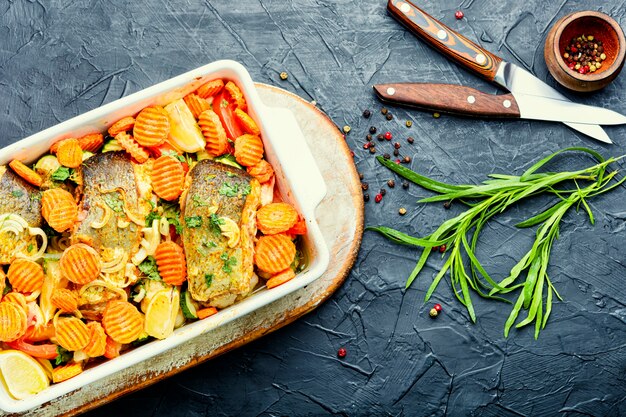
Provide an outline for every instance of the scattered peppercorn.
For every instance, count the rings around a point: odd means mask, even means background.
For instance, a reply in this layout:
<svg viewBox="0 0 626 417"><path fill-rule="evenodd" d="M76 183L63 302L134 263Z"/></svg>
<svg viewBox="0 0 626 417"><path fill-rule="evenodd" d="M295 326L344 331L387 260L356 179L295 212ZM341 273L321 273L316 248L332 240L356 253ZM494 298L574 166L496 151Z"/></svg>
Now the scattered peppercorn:
<svg viewBox="0 0 626 417"><path fill-rule="evenodd" d="M387 153L386 153L382 156L386 159L390 159L390 155Z"/></svg>
<svg viewBox="0 0 626 417"><path fill-rule="evenodd" d="M435 318L438 316L438 311L436 309L432 308L429 312L430 317L434 319Z"/></svg>
<svg viewBox="0 0 626 417"><path fill-rule="evenodd" d="M371 134L375 134L377 132L377 128L375 126L371 126L369 129L369 131Z"/></svg>
<svg viewBox="0 0 626 417"><path fill-rule="evenodd" d="M370 185L366 182L364 182L361 184L362 190L366 191L367 189L368 191L369 186Z"/></svg>
<svg viewBox="0 0 626 417"><path fill-rule="evenodd" d="M395 162L396 164L400 164L401 162L401 160L400 159L396 159Z"/></svg>
<svg viewBox="0 0 626 417"><path fill-rule="evenodd" d="M347 134L348 133L351 131L351 127L349 125L345 125L344 127L343 125L343 132Z"/></svg>
<svg viewBox="0 0 626 417"><path fill-rule="evenodd" d="M384 115L386 115L388 113L388 109L384 107L381 109L381 113Z"/></svg>
<svg viewBox="0 0 626 417"><path fill-rule="evenodd" d="M391 179L389 180L388 180L387 184L389 188L394 188L395 186L395 180Z"/></svg>
<svg viewBox="0 0 626 417"><path fill-rule="evenodd" d="M381 202L383 197L382 194L376 194L375 198L375 202L378 203L380 203Z"/></svg>
<svg viewBox="0 0 626 417"><path fill-rule="evenodd" d="M360 181L361 180L363 180L364 176L364 174L362 173L358 173Z"/></svg>
<svg viewBox="0 0 626 417"><path fill-rule="evenodd" d="M372 146L369 148L369 152L372 154L376 153L376 150L374 146Z"/></svg>
<svg viewBox="0 0 626 417"><path fill-rule="evenodd" d="M431 248L431 252L435 252L439 250L439 247L435 246Z"/></svg>
<svg viewBox="0 0 626 417"><path fill-rule="evenodd" d="M384 138L389 141L391 140L393 136L391 132L387 131L386 133L385 131Z"/></svg>
<svg viewBox="0 0 626 417"><path fill-rule="evenodd" d="M404 163L409 163L411 162L411 158L409 156L405 156L403 160Z"/></svg>
<svg viewBox="0 0 626 417"><path fill-rule="evenodd" d="M363 112L363 117L367 119L370 118L371 114L371 111L369 109L365 109Z"/></svg>
<svg viewBox="0 0 626 417"><path fill-rule="evenodd" d="M602 42L598 40L592 35L587 35L582 34L581 36L573 37L565 48L565 51L562 56L567 66L571 69L581 74L586 74L590 72L594 72L602 67L602 61L607 59Z"/></svg>
<svg viewBox="0 0 626 417"><path fill-rule="evenodd" d="M440 113L436 112L434 114L433 112L433 116L434 118L438 118L440 117Z"/></svg>
<svg viewBox="0 0 626 417"><path fill-rule="evenodd" d="M340 348L337 352L337 356L342 359L346 357L347 353L346 349L344 348Z"/></svg>
<svg viewBox="0 0 626 417"><path fill-rule="evenodd" d="M444 253L446 250L446 245L444 244L439 247L439 251L440 253Z"/></svg>
<svg viewBox="0 0 626 417"><path fill-rule="evenodd" d="M458 21L459 20L463 19L464 15L464 13L460 10L459 10L455 12L455 17Z"/></svg>
<svg viewBox="0 0 626 417"><path fill-rule="evenodd" d="M395 149L399 149L401 146L399 142L394 142L394 147Z"/></svg>
<svg viewBox="0 0 626 417"><path fill-rule="evenodd" d="M387 193L386 189L382 188L381 188L379 192L382 196L386 195L386 191Z"/></svg>
<svg viewBox="0 0 626 417"><path fill-rule="evenodd" d="M403 181L402 184L402 188L404 189L408 189L409 187L409 182L407 181Z"/></svg>
<svg viewBox="0 0 626 417"><path fill-rule="evenodd" d="M350 153L351 157L354 157L355 155L354 151L351 150Z"/></svg>
<svg viewBox="0 0 626 417"><path fill-rule="evenodd" d="M442 311L442 306L438 303L433 306L433 307L438 313Z"/></svg>
<svg viewBox="0 0 626 417"><path fill-rule="evenodd" d="M408 136L407 141L409 144L413 144L414 143L414 139L413 137L409 137Z"/></svg>
<svg viewBox="0 0 626 417"><path fill-rule="evenodd" d="M388 121L389 119L389 121L393 119L393 115L391 113L387 113L385 116Z"/></svg>
<svg viewBox="0 0 626 417"><path fill-rule="evenodd" d="M404 216L407 212L406 208L402 207L398 210L398 211L400 215Z"/></svg>
<svg viewBox="0 0 626 417"><path fill-rule="evenodd" d="M283 71L283 72L280 73L280 76L281 80L286 80L288 77L288 73Z"/></svg>
<svg viewBox="0 0 626 417"><path fill-rule="evenodd" d="M373 137L371 134L367 134L366 136L366 140L369 141L371 141Z"/></svg>
<svg viewBox="0 0 626 417"><path fill-rule="evenodd" d="M379 134L378 133L377 138L379 141L383 141L384 140L384 136L383 134Z"/></svg>
<svg viewBox="0 0 626 417"><path fill-rule="evenodd" d="M398 149L394 149L393 153L395 157L396 156L399 156L399 152L400 153Z"/></svg>
<svg viewBox="0 0 626 417"><path fill-rule="evenodd" d="M443 203L444 210L445 208L446 210L451 208L452 203L451 201L447 201Z"/></svg>
<svg viewBox="0 0 626 417"><path fill-rule="evenodd" d="M365 202L367 202L371 199L370 198L369 194L365 193L363 197Z"/></svg>
<svg viewBox="0 0 626 417"><path fill-rule="evenodd" d="M363 148L365 149L369 149L372 145L372 143L370 142L365 142L367 143L363 144Z"/></svg>
<svg viewBox="0 0 626 417"><path fill-rule="evenodd" d="M406 127L410 128L412 126L413 122L409 120L408 119L405 123Z"/></svg>

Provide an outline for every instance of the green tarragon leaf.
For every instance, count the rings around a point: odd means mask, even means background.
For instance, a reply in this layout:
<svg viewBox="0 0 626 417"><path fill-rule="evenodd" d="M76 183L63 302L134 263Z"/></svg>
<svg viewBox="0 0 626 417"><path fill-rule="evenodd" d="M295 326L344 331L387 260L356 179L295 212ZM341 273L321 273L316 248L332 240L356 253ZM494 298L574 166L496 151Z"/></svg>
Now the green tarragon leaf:
<svg viewBox="0 0 626 417"><path fill-rule="evenodd" d="M202 217L198 215L198 216L185 217L185 223L188 228L197 228L202 226Z"/></svg>

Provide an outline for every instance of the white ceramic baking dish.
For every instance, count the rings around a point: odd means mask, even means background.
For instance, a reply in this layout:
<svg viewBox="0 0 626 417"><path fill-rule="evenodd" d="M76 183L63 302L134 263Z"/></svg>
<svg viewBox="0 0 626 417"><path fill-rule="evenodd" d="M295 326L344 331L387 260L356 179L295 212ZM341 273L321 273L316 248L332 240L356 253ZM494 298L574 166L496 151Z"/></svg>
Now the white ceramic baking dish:
<svg viewBox="0 0 626 417"><path fill-rule="evenodd" d="M31 136L0 150L0 164L5 164L14 158L31 163L47 151L52 143L67 137L78 137L94 131L104 131L114 122L122 117L136 114L144 107L155 104L164 105L189 93L208 80L219 78L231 79L240 87L247 101L250 115L256 120L261 130L267 159L275 168L277 184L284 200L295 205L307 220L308 233L304 238L304 249L308 258L308 267L289 282L270 290L263 287L248 298L206 319L197 321L179 328L165 340L154 341L124 353L119 357L88 369L74 378L51 386L42 392L24 400L16 400L11 397L3 383L0 392L0 409L9 412L22 412L45 403L69 392L175 347L189 340L253 311L305 286L321 276L328 266L329 253L315 218L315 209L326 193L326 186L319 170L309 150L293 114L288 109L267 107L261 102L249 73L238 62L223 60L206 65L71 119Z"/></svg>

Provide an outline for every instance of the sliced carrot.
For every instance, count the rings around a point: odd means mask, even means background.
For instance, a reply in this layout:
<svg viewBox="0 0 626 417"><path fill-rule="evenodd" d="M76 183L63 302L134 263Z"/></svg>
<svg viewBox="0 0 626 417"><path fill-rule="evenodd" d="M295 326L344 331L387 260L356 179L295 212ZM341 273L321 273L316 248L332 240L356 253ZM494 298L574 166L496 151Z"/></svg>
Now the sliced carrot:
<svg viewBox="0 0 626 417"><path fill-rule="evenodd" d="M84 136L78 139L79 144L82 150L94 153L98 151L104 142L104 136L100 133L93 133Z"/></svg>
<svg viewBox="0 0 626 417"><path fill-rule="evenodd" d="M303 235L307 234L307 230L306 221L303 217L299 216L297 222L285 233L288 235L292 236L299 235Z"/></svg>
<svg viewBox="0 0 626 417"><path fill-rule="evenodd" d="M41 204L42 204L42 215L47 221L52 211L60 202L64 200L69 202L74 203L74 198L71 193L61 188L55 188L46 190L42 194Z"/></svg>
<svg viewBox="0 0 626 417"><path fill-rule="evenodd" d="M112 125L108 130L109 135L114 137L121 132L125 132L130 131L133 127L135 123L135 118L128 116L130 117L125 117L119 120Z"/></svg>
<svg viewBox="0 0 626 417"><path fill-rule="evenodd" d="M104 355L106 359L111 359L119 356L122 346L122 344L113 340L111 337L107 336L106 338L105 351Z"/></svg>
<svg viewBox="0 0 626 417"><path fill-rule="evenodd" d="M185 102L195 118L198 119L199 115L203 112L210 109L211 107L208 101L202 98L197 95L192 93L184 97Z"/></svg>
<svg viewBox="0 0 626 417"><path fill-rule="evenodd" d="M270 203L260 208L257 213L257 227L264 235L271 235L285 232L295 225L298 219L298 214L294 207L289 204L282 202L277 203Z"/></svg>
<svg viewBox="0 0 626 417"><path fill-rule="evenodd" d="M60 142L57 148L57 158L60 164L63 166L71 168L76 168L81 165L82 161L82 150L78 139L73 138L69 138L64 140Z"/></svg>
<svg viewBox="0 0 626 417"><path fill-rule="evenodd" d="M221 91L224 86L224 82L220 79L216 79L208 82L199 87L196 91L196 94L200 97L204 99L215 95Z"/></svg>
<svg viewBox="0 0 626 417"><path fill-rule="evenodd" d="M103 316L102 323L106 333L116 342L124 344L130 343L136 340L143 331L144 325L144 319L135 306L126 301L118 300L113 300L108 302Z"/></svg>
<svg viewBox="0 0 626 417"><path fill-rule="evenodd" d="M115 138L122 148L127 152L139 163L145 163L149 158L149 154L147 150L137 143L133 137L125 132L121 132L116 135Z"/></svg>
<svg viewBox="0 0 626 417"><path fill-rule="evenodd" d="M102 261L99 254L91 247L82 243L77 243L65 249L60 259L59 263L61 274L70 281L76 284L82 285L90 282L96 279L99 275L102 268Z"/></svg>
<svg viewBox="0 0 626 417"><path fill-rule="evenodd" d="M78 309L78 297L75 291L70 290L62 288L63 289L57 289L53 294L51 298L51 302L53 306L66 313L71 313Z"/></svg>
<svg viewBox="0 0 626 417"><path fill-rule="evenodd" d="M100 323L93 321L87 323L87 327L90 333L89 336L89 341L85 347L83 348L83 352L90 357L96 357L103 356L106 351L106 341L107 337L103 328Z"/></svg>
<svg viewBox="0 0 626 417"><path fill-rule="evenodd" d="M170 201L176 200L180 195L184 186L185 173L180 161L170 155L164 155L155 160L151 175L151 180L154 191L159 197L165 200Z"/></svg>
<svg viewBox="0 0 626 417"><path fill-rule="evenodd" d="M67 380L76 376L83 372L82 363L78 362L73 362L65 365L59 366L52 370L52 379L53 383L58 383Z"/></svg>
<svg viewBox="0 0 626 417"><path fill-rule="evenodd" d="M2 298L2 302L9 302L13 303L23 309L26 314L28 314L28 308L26 298L23 293L13 291L8 293Z"/></svg>
<svg viewBox="0 0 626 417"><path fill-rule="evenodd" d="M43 181L42 177L33 170L21 162L17 160L13 160L8 164L16 174L25 180L29 183L38 187L42 185Z"/></svg>
<svg viewBox="0 0 626 417"><path fill-rule="evenodd" d="M214 307L207 307L209 308L205 308L197 310L196 312L198 319L203 319L213 315L217 313L219 311Z"/></svg>
<svg viewBox="0 0 626 417"><path fill-rule="evenodd" d="M199 124L206 141L206 150L214 156L219 156L224 154L228 149L228 139L224 128L217 114L212 110L206 110L199 115L198 126Z"/></svg>
<svg viewBox="0 0 626 417"><path fill-rule="evenodd" d="M166 241L159 244L154 255L157 265L159 273L165 282L171 285L180 285L186 281L186 262L183 250L179 245L172 241Z"/></svg>
<svg viewBox="0 0 626 417"><path fill-rule="evenodd" d="M23 338L25 341L32 342L38 342L48 340L54 337L55 331L53 323L49 321L49 323L40 325L30 326L27 331Z"/></svg>
<svg viewBox="0 0 626 417"><path fill-rule="evenodd" d="M136 142L140 145L147 147L151 147L160 145L166 141L170 131L170 123L168 113L161 106L151 106L143 109L137 116L133 129L133 135Z"/></svg>
<svg viewBox="0 0 626 417"><path fill-rule="evenodd" d="M287 269L272 276L266 283L266 288L270 289L285 283L289 281L295 277L295 272L291 268L287 268Z"/></svg>
<svg viewBox="0 0 626 417"><path fill-rule="evenodd" d="M66 200L62 200L52 209L47 219L48 225L58 232L63 232L69 229L75 222L77 218L78 212L77 206L74 202L70 202Z"/></svg>
<svg viewBox="0 0 626 417"><path fill-rule="evenodd" d="M14 289L20 292L33 292L41 289L44 279L44 272L42 266L34 261L18 258L12 262L8 270L7 274L9 281Z"/></svg>
<svg viewBox="0 0 626 417"><path fill-rule="evenodd" d="M231 100L235 103L237 107L245 111L247 109L247 105L244 97L241 91L237 85L231 81L228 81L224 87L226 91L230 96Z"/></svg>
<svg viewBox="0 0 626 417"><path fill-rule="evenodd" d="M0 341L5 342L13 341L19 338L25 334L27 329L27 316L23 309L13 303L5 302L0 302Z"/></svg>
<svg viewBox="0 0 626 417"><path fill-rule="evenodd" d="M270 180L274 174L274 171L270 163L263 159L261 159L257 164L247 167L247 172L252 176L258 180L261 184L266 182Z"/></svg>
<svg viewBox="0 0 626 417"><path fill-rule="evenodd" d="M55 330L57 343L66 350L71 351L75 351L83 349L89 343L90 337L90 331L86 324L76 317L64 317L58 319L55 324Z"/></svg>
<svg viewBox="0 0 626 417"><path fill-rule="evenodd" d="M234 155L238 163L246 167L253 166L259 163L263 157L263 142L257 135L245 134L236 139L235 144L235 150Z"/></svg>
<svg viewBox="0 0 626 417"><path fill-rule="evenodd" d="M276 234L278 235L261 236L258 240L255 248L254 261L258 268L263 271L271 274L275 274L288 268L295 258L296 248L291 239L286 234Z"/></svg>
<svg viewBox="0 0 626 417"><path fill-rule="evenodd" d="M247 133L255 135L260 136L261 133L259 128L255 121L244 111L239 108L234 109L234 114L243 130Z"/></svg>

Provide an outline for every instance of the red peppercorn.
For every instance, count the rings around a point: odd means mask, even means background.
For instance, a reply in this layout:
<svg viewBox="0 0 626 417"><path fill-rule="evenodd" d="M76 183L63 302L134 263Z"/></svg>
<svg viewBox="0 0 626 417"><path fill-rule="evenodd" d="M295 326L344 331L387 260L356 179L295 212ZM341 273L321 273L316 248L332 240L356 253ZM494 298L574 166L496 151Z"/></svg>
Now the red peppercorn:
<svg viewBox="0 0 626 417"><path fill-rule="evenodd" d="M401 160L400 159L396 159L395 162L397 164L401 164Z"/></svg>
<svg viewBox="0 0 626 417"><path fill-rule="evenodd" d="M390 141L392 138L392 133L388 131L389 132L385 132L384 137L386 140Z"/></svg>
<svg viewBox="0 0 626 417"><path fill-rule="evenodd" d="M440 253L444 253L446 249L446 245L444 244L439 247L439 251Z"/></svg>
<svg viewBox="0 0 626 417"><path fill-rule="evenodd" d="M572 46L570 50L571 50L572 53L574 53L578 52L578 49L574 46Z"/></svg>
<svg viewBox="0 0 626 417"><path fill-rule="evenodd" d="M337 356L342 359L346 357L347 353L346 349L342 347L343 348L339 348L337 352Z"/></svg>
<svg viewBox="0 0 626 417"><path fill-rule="evenodd" d="M439 250L439 247L435 246L431 248L432 253L433 252L437 252L435 251Z"/></svg>
<svg viewBox="0 0 626 417"><path fill-rule="evenodd" d="M375 201L376 203L380 203L381 202L383 197L382 194L378 193L375 197Z"/></svg>
<svg viewBox="0 0 626 417"><path fill-rule="evenodd" d="M364 149L369 149L371 147L371 143L370 142L366 142L363 146Z"/></svg>
<svg viewBox="0 0 626 417"><path fill-rule="evenodd" d="M465 14L461 11L459 10L455 12L455 18L458 20L463 19L464 15Z"/></svg>
<svg viewBox="0 0 626 417"><path fill-rule="evenodd" d="M433 308L438 311L436 312L441 312L442 310L442 306L438 303L433 306Z"/></svg>

